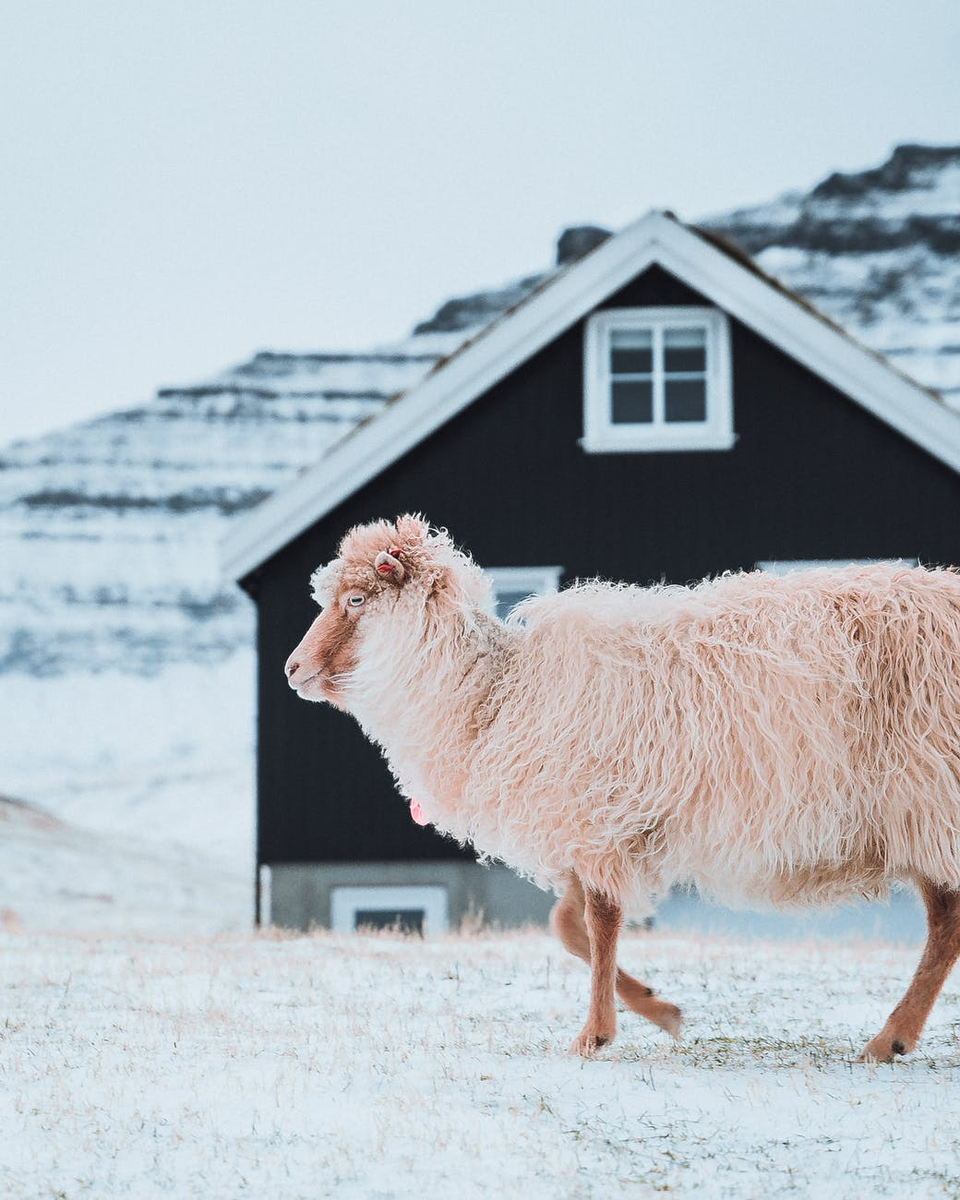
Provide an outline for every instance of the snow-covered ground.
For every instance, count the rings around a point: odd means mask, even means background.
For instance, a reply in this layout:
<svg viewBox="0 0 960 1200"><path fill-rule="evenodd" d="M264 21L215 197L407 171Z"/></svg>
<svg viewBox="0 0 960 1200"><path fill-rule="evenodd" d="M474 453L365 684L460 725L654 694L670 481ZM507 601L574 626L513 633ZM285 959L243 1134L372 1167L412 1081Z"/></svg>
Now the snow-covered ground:
<svg viewBox="0 0 960 1200"><path fill-rule="evenodd" d="M202 670L184 663L171 665L160 679L116 671L39 677L0 673L0 911L21 928L187 934L249 929L252 923L254 856L252 725L253 653L248 648ZM4 803L3 798L30 801L31 808Z"/></svg>
<svg viewBox="0 0 960 1200"><path fill-rule="evenodd" d="M251 929L253 919L253 867L242 873L232 864L189 847L71 825L41 810L0 799L0 926L9 930L51 930L103 934L124 932L182 936Z"/></svg>
<svg viewBox="0 0 960 1200"><path fill-rule="evenodd" d="M890 1066L860 1065L852 1061L904 989L917 952L867 944L761 943L637 933L624 938L621 961L686 1011L685 1039L677 1045L630 1013L622 1014L619 1040L595 1062L572 1059L564 1052L586 1013L588 971L542 934L408 941L389 936L227 937L187 940L62 936L0 932L3 1019L0 1038L0 1195L29 1200L34 1197L197 1197L344 1198L518 1196L548 1200L675 1194L714 1197L914 1198L960 1196L960 978L949 981L917 1054Z"/></svg>
<svg viewBox="0 0 960 1200"><path fill-rule="evenodd" d="M158 678L113 670L42 677L0 672L0 794L27 800L69 822L105 833L124 833L159 843L188 846L252 873L254 815L252 698L256 684L253 647L245 646L225 660L203 666L187 663L171 663Z"/></svg>

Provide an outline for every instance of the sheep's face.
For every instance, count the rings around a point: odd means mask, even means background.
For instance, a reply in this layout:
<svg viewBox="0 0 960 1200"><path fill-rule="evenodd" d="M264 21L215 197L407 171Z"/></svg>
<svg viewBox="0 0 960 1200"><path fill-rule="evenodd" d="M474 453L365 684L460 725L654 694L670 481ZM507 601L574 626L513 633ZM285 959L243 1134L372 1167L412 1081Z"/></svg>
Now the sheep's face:
<svg viewBox="0 0 960 1200"><path fill-rule="evenodd" d="M391 526L384 522L351 530L342 542L338 558L317 570L311 578L314 597L323 610L286 662L285 669L289 684L304 699L328 702L346 709L351 679L358 664L363 630L376 611L395 604L402 589L408 591L426 576L424 545L429 536L426 522L406 516Z"/></svg>
<svg viewBox="0 0 960 1200"><path fill-rule="evenodd" d="M358 639L362 617L373 601L373 589L347 577L337 586L299 644L288 658L285 668L289 684L304 699L329 702L338 707L346 707L344 693L352 673L357 665Z"/></svg>
<svg viewBox="0 0 960 1200"><path fill-rule="evenodd" d="M289 684L304 699L329 702L341 708L350 708L351 688L364 651L375 659L396 650L396 639L415 648L425 624L447 612L490 608L489 584L470 558L455 549L444 531L432 531L423 519L404 515L394 523L381 522L352 529L342 541L337 558L313 574L312 581L315 598L323 610L285 664ZM393 617L385 623L381 618L389 612Z"/></svg>

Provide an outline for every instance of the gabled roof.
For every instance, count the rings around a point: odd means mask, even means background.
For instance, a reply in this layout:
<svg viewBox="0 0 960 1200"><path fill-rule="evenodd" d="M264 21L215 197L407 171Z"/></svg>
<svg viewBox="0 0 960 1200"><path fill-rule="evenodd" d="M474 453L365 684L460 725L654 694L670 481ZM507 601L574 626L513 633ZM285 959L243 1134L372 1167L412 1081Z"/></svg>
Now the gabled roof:
<svg viewBox="0 0 960 1200"><path fill-rule="evenodd" d="M553 275L438 364L417 386L393 399L380 413L355 427L317 463L235 523L222 545L224 568L235 578L243 577L454 416L569 327L651 265L659 265L807 367L944 463L960 473L960 418L933 393L897 371L885 359L868 350L806 302L760 270L748 256L713 236L685 225L669 214L654 210L577 261Z"/></svg>

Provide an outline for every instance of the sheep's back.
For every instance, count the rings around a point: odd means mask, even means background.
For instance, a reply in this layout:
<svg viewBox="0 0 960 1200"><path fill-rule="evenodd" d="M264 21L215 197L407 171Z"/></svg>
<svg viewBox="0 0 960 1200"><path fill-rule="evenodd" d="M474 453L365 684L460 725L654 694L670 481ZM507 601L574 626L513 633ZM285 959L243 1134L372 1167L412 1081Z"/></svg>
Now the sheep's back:
<svg viewBox="0 0 960 1200"><path fill-rule="evenodd" d="M781 578L761 573L727 575L692 588L640 588L590 583L523 605L524 633L490 702L490 722L472 766L470 787L477 815L471 835L478 845L549 882L573 866L613 881L642 877L657 884L688 878L716 892L783 899L849 889L852 875L869 891L915 860L957 874L960 780L957 756L960 586L954 573L877 566L806 572Z"/></svg>

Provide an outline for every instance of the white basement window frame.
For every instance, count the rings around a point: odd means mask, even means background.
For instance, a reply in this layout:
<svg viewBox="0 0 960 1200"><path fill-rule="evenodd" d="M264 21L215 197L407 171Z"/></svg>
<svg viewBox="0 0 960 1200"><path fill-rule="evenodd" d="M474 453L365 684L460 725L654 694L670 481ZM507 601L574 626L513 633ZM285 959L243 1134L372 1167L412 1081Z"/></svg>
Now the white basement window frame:
<svg viewBox="0 0 960 1200"><path fill-rule="evenodd" d="M501 620L505 619L514 606L530 596L549 594L558 590L563 568L559 566L541 566L537 567L499 567L485 568L486 573L491 577L497 614Z"/></svg>
<svg viewBox="0 0 960 1200"><path fill-rule="evenodd" d="M592 315L585 324L584 365L584 434L581 444L587 452L656 452L730 449L734 444L729 321L721 310L711 307L675 306L603 310Z"/></svg>
<svg viewBox="0 0 960 1200"><path fill-rule="evenodd" d="M420 916L423 935L446 932L449 925L447 887L440 885L370 885L366 886L336 886L331 889L331 927L334 932L353 933L365 927L364 913L373 918L384 918L389 922L395 915L416 914ZM374 924L383 928L378 919Z"/></svg>

